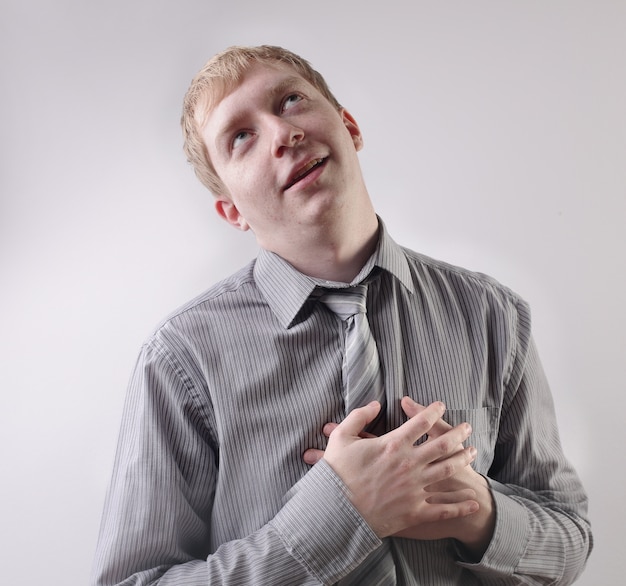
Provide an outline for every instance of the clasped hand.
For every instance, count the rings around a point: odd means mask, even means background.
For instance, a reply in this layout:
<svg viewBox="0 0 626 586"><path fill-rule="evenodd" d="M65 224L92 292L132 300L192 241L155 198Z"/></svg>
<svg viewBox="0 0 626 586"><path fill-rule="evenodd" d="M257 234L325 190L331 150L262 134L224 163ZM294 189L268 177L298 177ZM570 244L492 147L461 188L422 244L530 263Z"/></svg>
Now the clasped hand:
<svg viewBox="0 0 626 586"><path fill-rule="evenodd" d="M441 419L446 407L439 401L424 408L406 397L401 404L410 419L398 428L380 437L361 432L374 419L380 410L380 404L375 402L351 412L341 424L327 423L323 432L330 437L325 452L313 449L307 450L304 455L305 463L314 464L323 457L349 489L352 502L368 524L380 538L392 535L420 539L436 539L444 537L459 537L453 533L460 528L449 522L471 516L478 511L480 498L474 487L479 487L482 477L474 472L469 465L476 457L475 447L463 447L463 443L471 434L471 426L466 422L452 428ZM428 441L415 445L425 434L429 434Z"/></svg>

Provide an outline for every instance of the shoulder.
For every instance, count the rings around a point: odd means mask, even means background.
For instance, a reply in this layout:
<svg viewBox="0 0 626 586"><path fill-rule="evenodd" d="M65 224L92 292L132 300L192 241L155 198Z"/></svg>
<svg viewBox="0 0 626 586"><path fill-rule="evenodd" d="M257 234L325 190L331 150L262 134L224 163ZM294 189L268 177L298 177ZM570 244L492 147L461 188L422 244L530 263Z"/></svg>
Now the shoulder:
<svg viewBox="0 0 626 586"><path fill-rule="evenodd" d="M226 328L236 314L249 305L258 302L259 296L253 274L255 261L251 261L249 264L230 276L216 283L208 289L174 310L158 323L149 336L147 343L160 339L175 336L187 338L202 335L208 335L210 327Z"/></svg>
<svg viewBox="0 0 626 586"><path fill-rule="evenodd" d="M433 258L406 248L401 247L414 274L427 276L449 283L454 283L461 287L478 292L493 292L509 299L513 302L523 302L522 298L518 294L495 278L484 273L457 266L441 260Z"/></svg>
<svg viewBox="0 0 626 586"><path fill-rule="evenodd" d="M457 266L402 247L404 253L410 268L416 289L423 294L457 298L463 300L467 303L496 307L516 313L520 312L526 315L530 312L527 302L516 292L493 277L484 273Z"/></svg>

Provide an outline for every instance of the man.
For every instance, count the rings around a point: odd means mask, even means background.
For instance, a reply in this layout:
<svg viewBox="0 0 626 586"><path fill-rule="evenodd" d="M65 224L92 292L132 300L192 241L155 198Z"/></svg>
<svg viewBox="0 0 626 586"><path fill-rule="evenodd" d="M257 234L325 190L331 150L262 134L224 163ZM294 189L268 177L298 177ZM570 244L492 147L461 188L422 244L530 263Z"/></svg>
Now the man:
<svg viewBox="0 0 626 586"><path fill-rule="evenodd" d="M551 397L531 336L528 306L516 295L489 278L421 256L396 245L373 210L356 155L364 143L356 121L334 98L321 76L299 57L278 47L231 48L213 58L194 79L185 99L183 122L186 152L202 182L214 193L217 213L239 230L252 230L261 248L256 261L169 316L145 343L131 381L112 482L107 499L94 570L94 584L419 584L436 585L572 583L581 572L592 546L584 490L560 447ZM368 382L362 399L354 403L352 343L357 319L337 313L330 300L358 292L366 295L366 332Z"/></svg>

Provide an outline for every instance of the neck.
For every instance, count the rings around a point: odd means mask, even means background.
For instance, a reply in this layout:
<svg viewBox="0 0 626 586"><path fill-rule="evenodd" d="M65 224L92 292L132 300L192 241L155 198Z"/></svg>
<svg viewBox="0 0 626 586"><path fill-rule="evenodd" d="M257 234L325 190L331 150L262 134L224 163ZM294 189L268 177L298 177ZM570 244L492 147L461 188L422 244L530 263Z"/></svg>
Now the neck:
<svg viewBox="0 0 626 586"><path fill-rule="evenodd" d="M378 242L378 220L372 209L372 213L360 218L341 225L323 226L299 234L298 242L281 250L273 250L303 274L325 280L349 283L353 280L375 250Z"/></svg>

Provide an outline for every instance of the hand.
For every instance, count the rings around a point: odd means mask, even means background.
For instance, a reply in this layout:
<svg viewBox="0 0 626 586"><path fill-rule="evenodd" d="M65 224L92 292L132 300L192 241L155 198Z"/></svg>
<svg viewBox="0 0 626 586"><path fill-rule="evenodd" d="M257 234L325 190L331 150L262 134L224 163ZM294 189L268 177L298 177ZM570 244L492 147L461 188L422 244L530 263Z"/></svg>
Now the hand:
<svg viewBox="0 0 626 586"><path fill-rule="evenodd" d="M437 539L452 537L462 542L472 555L479 557L485 552L493 534L495 523L495 512L492 494L485 478L473 470L469 465L460 469L452 476L426 487L424 491L433 493L435 502L448 499L458 499L460 493L470 490L479 504L478 512L469 516L460 517L435 523L416 525L396 534L398 536L416 539ZM427 443L449 432L453 428L441 418L430 429ZM404 397L402 401L402 407L407 416L412 418L427 409L408 397ZM457 450L461 450L463 446L457 446Z"/></svg>
<svg viewBox="0 0 626 586"><path fill-rule="evenodd" d="M380 409L380 403L373 402L366 406L352 411L340 425L324 427L330 436L326 451L308 450L304 455L305 463L314 464L322 456L340 477L349 490L353 504L380 538L428 523L470 515L478 510L478 505L471 490L461 489L453 498L448 490L445 495L439 495L425 489L453 476L475 459L475 449L459 447L472 433L468 423L451 428L417 447L414 443L439 422L446 408L439 401L421 410L400 427L380 437L374 437L361 433L366 425L374 420Z"/></svg>

